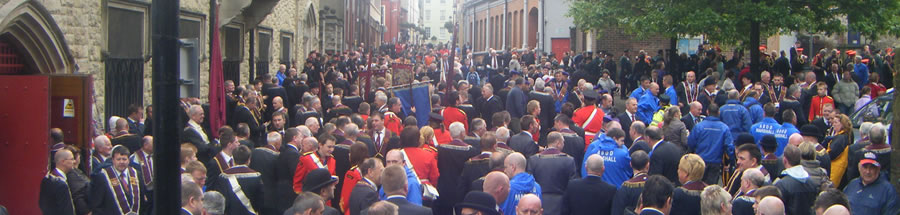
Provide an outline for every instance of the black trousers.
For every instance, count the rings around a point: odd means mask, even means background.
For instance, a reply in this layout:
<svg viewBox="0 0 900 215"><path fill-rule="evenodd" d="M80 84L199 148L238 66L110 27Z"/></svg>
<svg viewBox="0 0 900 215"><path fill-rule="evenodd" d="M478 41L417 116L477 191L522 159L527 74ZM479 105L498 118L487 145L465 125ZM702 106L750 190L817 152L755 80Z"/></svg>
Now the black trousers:
<svg viewBox="0 0 900 215"><path fill-rule="evenodd" d="M722 169L722 164L720 163L706 163L706 166L703 178L703 182L709 185L716 184L718 184Z"/></svg>

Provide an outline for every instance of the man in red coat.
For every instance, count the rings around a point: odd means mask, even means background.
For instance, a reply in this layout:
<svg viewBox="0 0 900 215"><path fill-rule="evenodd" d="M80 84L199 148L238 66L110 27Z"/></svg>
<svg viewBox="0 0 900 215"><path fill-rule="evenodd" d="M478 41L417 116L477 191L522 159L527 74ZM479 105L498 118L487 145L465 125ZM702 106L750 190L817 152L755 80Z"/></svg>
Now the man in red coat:
<svg viewBox="0 0 900 215"><path fill-rule="evenodd" d="M834 103L833 98L827 95L828 89L827 84L823 82L816 83L817 91L817 95L812 98L810 103L809 114L808 120L811 122L817 118L823 117L823 108L825 104L831 104L833 107Z"/></svg>
<svg viewBox="0 0 900 215"><path fill-rule="evenodd" d="M439 114L432 111L429 115L429 126L433 128L434 132L434 138L439 146L440 145L450 143L452 139L449 133L449 129L448 129L442 125L442 122L446 120Z"/></svg>
<svg viewBox="0 0 900 215"><path fill-rule="evenodd" d="M584 98L584 106L576 110L575 111L572 119L575 124L582 127L585 131L584 139L586 145L589 145L597 133L602 129L603 119L605 115L602 109L595 105L598 97L599 96L597 92L593 90L588 90L583 92Z"/></svg>
<svg viewBox="0 0 900 215"><path fill-rule="evenodd" d="M469 128L467 114L462 110L456 107L461 101L458 91L453 91L449 93L449 98L454 99L449 106L444 108L441 112L441 115L444 119L442 124L446 126L445 129L449 128L449 125L455 122L459 122L463 124L468 134Z"/></svg>
<svg viewBox="0 0 900 215"><path fill-rule="evenodd" d="M305 153L300 158L300 160L296 168L293 180L293 188L296 193L301 193L303 185L302 184L304 177L311 171L320 168L327 168L332 175L335 175L335 161L332 155L335 145L336 139L329 135L321 135L321 145L314 137L309 137L311 142L317 145L317 150Z"/></svg>
<svg viewBox="0 0 900 215"><path fill-rule="evenodd" d="M384 114L384 125L387 129L396 134L400 133L403 127L402 120L403 119L402 106L398 98L393 98L387 103L388 109Z"/></svg>

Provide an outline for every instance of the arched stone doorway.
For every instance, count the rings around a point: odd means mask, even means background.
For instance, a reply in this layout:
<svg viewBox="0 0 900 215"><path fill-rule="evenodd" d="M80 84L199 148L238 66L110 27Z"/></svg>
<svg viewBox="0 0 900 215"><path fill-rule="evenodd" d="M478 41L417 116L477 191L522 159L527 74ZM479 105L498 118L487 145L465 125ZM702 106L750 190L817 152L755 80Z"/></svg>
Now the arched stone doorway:
<svg viewBox="0 0 900 215"><path fill-rule="evenodd" d="M532 49L536 47L537 41L538 24L539 24L538 10L535 6L529 10L528 15L528 30L527 34L528 42L527 44L529 49Z"/></svg>
<svg viewBox="0 0 900 215"><path fill-rule="evenodd" d="M13 0L0 7L0 41L8 43L21 54L25 66L21 74L71 74L77 71L77 66L69 50L62 33L49 13L45 8L35 1L21 0Z"/></svg>

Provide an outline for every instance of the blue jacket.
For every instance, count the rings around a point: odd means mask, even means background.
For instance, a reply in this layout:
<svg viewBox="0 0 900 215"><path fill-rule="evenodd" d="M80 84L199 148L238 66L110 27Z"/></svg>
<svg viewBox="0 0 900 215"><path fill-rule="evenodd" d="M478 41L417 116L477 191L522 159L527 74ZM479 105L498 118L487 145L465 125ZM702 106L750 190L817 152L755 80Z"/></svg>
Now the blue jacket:
<svg viewBox="0 0 900 215"><path fill-rule="evenodd" d="M645 93L646 95L647 90L642 88L643 87L638 87L630 94L630 98L640 99Z"/></svg>
<svg viewBox="0 0 900 215"><path fill-rule="evenodd" d="M507 215L515 215L516 214L515 210L519 200L523 195L528 194L534 194L541 198L542 198L542 191L540 185L536 181L532 175L526 172L524 172L516 175L510 179L510 186L508 195L505 201L500 205L500 209Z"/></svg>
<svg viewBox="0 0 900 215"><path fill-rule="evenodd" d="M506 110L510 113L511 117L516 118L520 118L527 113L525 113L525 107L527 102L527 98L522 90L518 86L514 86L508 93L506 101Z"/></svg>
<svg viewBox="0 0 900 215"><path fill-rule="evenodd" d="M407 175L408 187L407 200L411 203L421 206L422 204L422 193L421 186L418 181L415 177L412 170L408 168L404 167ZM379 200L386 200L387 198L382 186L382 188L379 188Z"/></svg>
<svg viewBox="0 0 900 215"><path fill-rule="evenodd" d="M860 63L854 65L854 72L856 77L855 78L860 88L864 87L868 82L869 76L869 70L867 66L864 64Z"/></svg>
<svg viewBox="0 0 900 215"><path fill-rule="evenodd" d="M792 134L799 133L799 130L792 124L786 122L782 124L780 129L775 129L775 135L778 146L775 153L776 156L781 157L783 153L784 149L788 143L789 139Z"/></svg>
<svg viewBox="0 0 900 215"><path fill-rule="evenodd" d="M281 86L282 86L284 79L285 81L286 75L286 74L280 71L277 71L276 73L276 77L278 81L278 85Z"/></svg>
<svg viewBox="0 0 900 215"><path fill-rule="evenodd" d="M673 106L677 106L678 104L678 95L674 87L670 86L671 87L666 88L665 93L670 99L669 104Z"/></svg>
<svg viewBox="0 0 900 215"><path fill-rule="evenodd" d="M755 143L759 144L759 142L763 136L768 135L776 135L776 130L783 128L774 118L770 117L765 117L762 121L751 126L749 133L754 137Z"/></svg>
<svg viewBox="0 0 900 215"><path fill-rule="evenodd" d="M602 180L617 187L617 189L621 187L622 183L630 179L633 173L630 164L631 159L627 148L623 145L619 145L611 138L601 133L594 140L588 147L585 154L585 157L582 163L581 174L585 179L588 175L585 167L589 156L596 154L600 155L604 161L605 170L601 176Z"/></svg>
<svg viewBox="0 0 900 215"><path fill-rule="evenodd" d="M746 107L742 106L739 101L735 100L728 100L719 110L719 115L724 123L728 125L733 135L735 135L740 132L748 132L753 123L749 112Z"/></svg>
<svg viewBox="0 0 900 215"><path fill-rule="evenodd" d="M753 124L760 122L764 117L764 110L762 106L758 101L757 99L751 97L747 97L744 102L743 104L748 110L750 114L752 122Z"/></svg>
<svg viewBox="0 0 900 215"><path fill-rule="evenodd" d="M649 125L652 121L653 116L659 109L659 98L649 93L642 96L639 100L638 105L638 109L636 113L636 119L641 121Z"/></svg>
<svg viewBox="0 0 900 215"><path fill-rule="evenodd" d="M891 215L900 214L900 205L894 188L884 177L880 177L878 180L871 184L867 185L863 185L860 178L853 179L845 188L844 192L848 197L852 214L867 214L874 215L878 214L885 215Z"/></svg>
<svg viewBox="0 0 900 215"><path fill-rule="evenodd" d="M735 148L733 144L734 139L726 124L721 121L718 117L708 116L702 121L696 125L695 125L688 138L688 147L693 150L698 155L707 163L722 163L723 153L727 153L729 158L734 158L734 150Z"/></svg>

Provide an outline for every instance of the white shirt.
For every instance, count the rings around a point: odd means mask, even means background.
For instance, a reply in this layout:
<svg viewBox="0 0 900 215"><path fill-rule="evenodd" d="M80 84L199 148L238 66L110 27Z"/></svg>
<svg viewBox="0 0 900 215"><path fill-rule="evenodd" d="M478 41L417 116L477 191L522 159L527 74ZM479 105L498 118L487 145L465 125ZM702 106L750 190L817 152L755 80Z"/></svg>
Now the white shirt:
<svg viewBox="0 0 900 215"><path fill-rule="evenodd" d="M223 151L224 152L220 152L220 153L223 157L226 160L223 162L227 163L231 163L232 159L233 161L233 156L231 156L227 154Z"/></svg>

